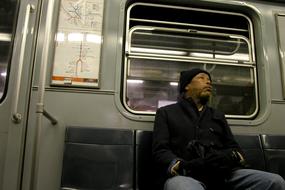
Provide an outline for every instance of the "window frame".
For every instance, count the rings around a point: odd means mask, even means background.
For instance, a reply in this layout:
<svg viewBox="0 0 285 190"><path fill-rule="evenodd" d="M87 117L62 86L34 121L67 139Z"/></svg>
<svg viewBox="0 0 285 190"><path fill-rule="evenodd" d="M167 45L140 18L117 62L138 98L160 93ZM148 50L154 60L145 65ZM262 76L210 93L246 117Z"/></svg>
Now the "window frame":
<svg viewBox="0 0 285 190"><path fill-rule="evenodd" d="M253 25L251 20L246 15L236 12L234 13L225 11L204 9L188 7L184 7L168 5L145 3L138 2L129 6L127 10L126 22L125 33L125 42L124 63L123 85L122 96L122 102L125 108L130 112L134 114L143 115L154 115L156 112L142 111L138 111L131 109L128 105L126 100L127 94L127 80L130 67L130 59L136 58L141 59L151 59L172 61L192 62L203 63L219 65L233 66L250 67L253 73L253 77L255 97L255 109L252 114L248 115L232 115L226 114L226 118L243 119L250 119L256 116L259 109L257 70L255 54L255 48L253 30ZM242 61L242 65L239 61L235 60L219 59L212 58L206 59L207 58L186 57L175 55L168 55L141 53L131 51L131 43L133 32L138 29L144 29L149 30L162 29L172 31L176 30L172 28L169 29L161 27L157 27L140 25L136 25L130 28L130 21L136 21L149 22L144 19L132 18L130 17L132 8L139 5L142 6L147 6L163 8L180 9L192 11L200 11L210 13L225 14L238 16L242 17L246 19L248 24L248 34L249 39L242 35L239 35L227 33L215 32L211 33L212 35L225 36L232 38L238 38L244 40L248 45L249 61ZM161 21L167 24L179 26L180 23L176 23ZM209 26L209 28L219 29L220 31L224 27L219 27ZM154 21L148 21L151 23L160 23L160 21L156 20ZM189 26L197 26L197 24L186 24ZM201 28L208 27L203 25L202 24ZM180 25L187 25L183 23ZM208 31L204 31L205 33Z"/></svg>

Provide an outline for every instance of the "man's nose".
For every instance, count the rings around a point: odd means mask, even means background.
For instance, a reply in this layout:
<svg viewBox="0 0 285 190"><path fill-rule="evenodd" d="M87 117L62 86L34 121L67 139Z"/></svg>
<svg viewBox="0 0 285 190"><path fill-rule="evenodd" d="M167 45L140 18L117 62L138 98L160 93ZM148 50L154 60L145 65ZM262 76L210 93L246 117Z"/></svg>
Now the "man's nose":
<svg viewBox="0 0 285 190"><path fill-rule="evenodd" d="M212 85L212 81L208 78L207 80L206 78L206 83Z"/></svg>

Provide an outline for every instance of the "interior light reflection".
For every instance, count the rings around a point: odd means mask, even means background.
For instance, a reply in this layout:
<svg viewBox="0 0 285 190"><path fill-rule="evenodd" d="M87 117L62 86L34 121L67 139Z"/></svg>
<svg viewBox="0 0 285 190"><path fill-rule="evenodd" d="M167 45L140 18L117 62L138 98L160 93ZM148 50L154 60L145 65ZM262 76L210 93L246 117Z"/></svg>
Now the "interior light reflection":
<svg viewBox="0 0 285 190"><path fill-rule="evenodd" d="M248 54L240 53L236 53L232 55L225 55L217 54L213 55L215 54L205 53L190 53L191 56L196 57L211 58L215 58L213 57L220 59L229 59L240 60L247 61L249 60L249 56Z"/></svg>
<svg viewBox="0 0 285 190"><path fill-rule="evenodd" d="M63 33L57 33L56 36L56 41L61 42L63 42L65 39L65 34Z"/></svg>
<svg viewBox="0 0 285 190"><path fill-rule="evenodd" d="M81 33L69 33L68 36L68 41L78 42L83 41L84 37L85 36Z"/></svg>
<svg viewBox="0 0 285 190"><path fill-rule="evenodd" d="M101 39L102 39L100 35L92 34L87 34L86 36L86 40L87 42L91 42L100 44L101 43Z"/></svg>
<svg viewBox="0 0 285 190"><path fill-rule="evenodd" d="M86 40L86 42L95 43L101 44L102 42L102 37L101 35L93 34L76 33L68 33L67 35L67 40L71 42L80 42ZM56 35L56 41L60 42L64 42L66 39L65 39L66 34L62 32L58 32Z"/></svg>
<svg viewBox="0 0 285 190"><path fill-rule="evenodd" d="M1 75L2 77L6 77L7 75L7 73L6 72L2 72Z"/></svg>
<svg viewBox="0 0 285 190"><path fill-rule="evenodd" d="M178 82L170 82L170 85L173 86L178 86Z"/></svg>
<svg viewBox="0 0 285 190"><path fill-rule="evenodd" d="M185 55L188 53L183 51L167 50L159 49L143 48L137 48L133 47L132 46L131 51L135 52L148 53L166 54L169 55Z"/></svg>
<svg viewBox="0 0 285 190"><path fill-rule="evenodd" d="M139 80L129 79L127 81L128 83L137 84L141 84L145 81L142 80Z"/></svg>
<svg viewBox="0 0 285 190"><path fill-rule="evenodd" d="M8 33L0 33L0 41L4 41L9 42L11 41L11 37L12 35Z"/></svg>

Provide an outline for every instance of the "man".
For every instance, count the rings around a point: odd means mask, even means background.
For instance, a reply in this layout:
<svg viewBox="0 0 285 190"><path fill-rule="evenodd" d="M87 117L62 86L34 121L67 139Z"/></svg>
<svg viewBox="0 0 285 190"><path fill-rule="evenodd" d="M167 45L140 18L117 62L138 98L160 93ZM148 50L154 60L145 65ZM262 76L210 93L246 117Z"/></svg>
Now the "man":
<svg viewBox="0 0 285 190"><path fill-rule="evenodd" d="M281 176L274 174L257 170L247 169L242 150L237 143L234 138L225 118L224 114L206 105L211 95L212 91L211 76L207 71L196 68L191 70L181 72L179 83L179 90L180 96L178 102L158 109L156 115L153 134L153 155L160 177L158 181L160 185L164 185L164 190L203 190L207 189L219 190L223 189L242 190L285 190L285 183Z"/></svg>

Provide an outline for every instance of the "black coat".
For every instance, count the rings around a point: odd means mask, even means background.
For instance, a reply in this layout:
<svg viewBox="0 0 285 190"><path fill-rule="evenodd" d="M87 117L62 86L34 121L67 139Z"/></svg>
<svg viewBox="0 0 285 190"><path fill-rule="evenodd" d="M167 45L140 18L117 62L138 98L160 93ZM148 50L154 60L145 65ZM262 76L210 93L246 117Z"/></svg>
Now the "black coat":
<svg viewBox="0 0 285 190"><path fill-rule="evenodd" d="M186 147L190 140L196 139L205 144L214 144L224 149L233 148L240 150L239 146L235 140L223 113L205 105L203 110L200 114L193 101L189 100L183 99L174 104L159 108L156 113L153 135L153 144L152 148L154 161L160 176L159 182L162 183L167 179L167 171L170 164L174 159L179 159L188 160L192 158L186 148Z"/></svg>

